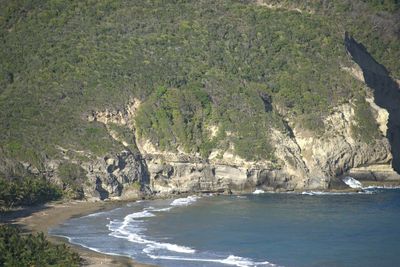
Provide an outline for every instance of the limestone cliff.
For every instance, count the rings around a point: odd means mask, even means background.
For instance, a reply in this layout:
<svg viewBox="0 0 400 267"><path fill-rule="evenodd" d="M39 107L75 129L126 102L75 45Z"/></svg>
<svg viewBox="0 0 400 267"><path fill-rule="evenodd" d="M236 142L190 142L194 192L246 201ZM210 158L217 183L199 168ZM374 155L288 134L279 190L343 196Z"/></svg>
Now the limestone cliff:
<svg viewBox="0 0 400 267"><path fill-rule="evenodd" d="M399 170L399 109L397 103L400 103L398 85L388 75L387 71L372 59L362 46L346 35L345 41L348 52L357 64L352 67L341 67L357 79L366 83L367 101L381 133L379 137L368 143L357 139L352 132L352 126L355 122L355 105L352 100L334 108L330 115L326 117L322 129L317 133L308 131L296 123L296 118L284 114L288 131L271 129L271 141L274 148L275 160L248 161L235 154L234 144L229 144L226 149L214 149L206 159L195 153L187 153L177 147L176 151L163 151L143 137L139 138L135 125L135 115L141 104L138 99L130 99L124 109L94 111L85 117L90 122L103 123L111 138L120 143L124 149L118 152L110 153L101 157L92 155L86 151L76 151L67 148L57 147L63 157L59 159L48 159L41 174L58 183L64 184L59 165L66 161L79 165L84 171L86 181L80 186L86 198L104 199L113 197L124 198L136 197L146 194L157 194L166 195L185 192L249 192L258 189L278 191L317 189L323 190L345 186L340 178L346 175L351 175L358 179L373 180L393 180L400 181L400 176L392 169ZM115 126L128 129L133 138L128 138L115 130ZM38 175L39 171L22 162L20 167L33 174ZM210 137L214 136L221 130L216 124L209 126ZM69 157L71 153L88 159L80 160L75 157Z"/></svg>
<svg viewBox="0 0 400 267"><path fill-rule="evenodd" d="M338 106L324 122L324 128L318 136L303 129L292 121L287 121L292 130L290 135L274 128L272 136L277 162L261 161L253 162L244 160L235 154L232 145L224 151L215 150L205 159L196 154L185 153L178 148L177 152L162 151L146 139L134 137L133 144L129 144L127 140L123 140L110 129L110 135L124 145L127 149L115 155L97 159L89 163L81 164L87 170L90 183L85 190L86 195L103 198L110 197L127 197L136 196L144 193L169 194L188 192L250 192L256 188L277 191L316 189L326 189L344 186L339 178L349 174L361 179L374 180L399 180L399 176L391 167L392 156L390 143L386 136L387 112L375 104L371 95L369 101L382 134L380 138L369 144L359 141L353 137L351 126L354 121L354 104L348 103ZM135 132L134 118L136 109L140 108L138 100L131 100L125 110L115 111L94 112L87 119L104 123L107 129L110 122L126 126ZM137 145L138 151L134 152L129 150L130 145ZM219 131L218 126L213 126L213 132Z"/></svg>
<svg viewBox="0 0 400 267"><path fill-rule="evenodd" d="M248 192L253 191L257 188L265 190L285 191L290 190L327 189L336 187L341 184L340 177L349 173L357 179L382 180L388 179L399 180L399 175L393 171L390 165L392 158L390 143L387 138L383 136L373 144L366 144L356 140L352 136L350 128L354 111L351 104L344 104L336 109L325 121L325 133L320 136L312 135L298 127L293 126L293 133L292 137L274 129L272 139L274 143L277 162L260 161L256 162L247 161L235 155L232 148L222 151L214 151L207 159L203 159L197 155L185 153L181 151L176 153L160 151L147 140L135 140L139 150L138 152L131 151L129 141L120 139L110 130L110 135L125 145L126 149L115 154L92 158L88 161L81 162L70 160L74 163L79 164L86 171L87 181L82 187L86 198L102 199L115 197L122 198L138 197L144 194L159 194L166 195L185 192ZM46 164L46 176L55 181L62 183L58 169L63 160L49 160ZM108 114L110 121L115 121L115 116L121 113ZM90 117L89 119L101 121L104 114L99 117ZM31 173L35 171L26 166Z"/></svg>

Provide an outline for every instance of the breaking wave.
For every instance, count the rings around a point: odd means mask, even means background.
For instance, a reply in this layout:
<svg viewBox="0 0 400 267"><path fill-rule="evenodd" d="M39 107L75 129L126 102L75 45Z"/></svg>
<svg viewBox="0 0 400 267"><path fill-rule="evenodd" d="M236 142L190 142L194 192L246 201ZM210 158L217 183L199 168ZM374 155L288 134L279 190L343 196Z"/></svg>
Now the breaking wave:
<svg viewBox="0 0 400 267"><path fill-rule="evenodd" d="M218 263L232 266L245 267L267 266L269 267L278 266L267 261L257 262L250 259L232 255L227 256L229 257L214 258L202 252L197 253L195 249L185 246L165 242L161 242L153 240L143 234L145 229L143 219L156 216L156 212L166 212L177 207L190 205L196 202L200 198L197 196L187 196L189 197L175 199L166 207L157 208L150 206L140 211L125 216L123 220L111 220L107 226L110 232L109 235L118 238L124 239L130 242L143 245L142 252L152 259L183 261ZM173 253L173 255L167 255L169 254Z"/></svg>
<svg viewBox="0 0 400 267"><path fill-rule="evenodd" d="M361 182L349 176L347 176L342 179L342 180L345 184L352 188L359 189L361 189L363 187Z"/></svg>
<svg viewBox="0 0 400 267"><path fill-rule="evenodd" d="M256 262L248 258L239 257L234 255L231 255L226 258L222 259L202 258L189 258L174 256L158 256L149 254L149 256L153 259L175 260L178 261L186 261L207 262L222 263L222 264L241 267L250 267L263 266L276 267L277 265L269 262L267 261L260 262Z"/></svg>
<svg viewBox="0 0 400 267"><path fill-rule="evenodd" d="M256 189L252 194L261 194L265 193L265 191L260 189Z"/></svg>
<svg viewBox="0 0 400 267"><path fill-rule="evenodd" d="M122 238L134 243L143 244L147 246L142 251L147 252L157 250L166 250L181 253L193 253L196 251L188 247L178 245L169 243L159 242L148 240L141 232L145 229L141 226L143 221L139 219L152 217L157 216L153 212L169 211L173 207L169 207L157 209L150 207L141 211L130 214L124 217L123 221L113 220L108 224L108 229L112 232L108 235L118 238ZM193 197L187 197L187 202L192 201ZM178 199L183 203L183 199ZM172 201L171 205L174 203Z"/></svg>
<svg viewBox="0 0 400 267"><path fill-rule="evenodd" d="M173 200L173 202L169 205L174 206L187 206L195 202L196 202L199 197L195 196L189 196L185 198L180 198Z"/></svg>

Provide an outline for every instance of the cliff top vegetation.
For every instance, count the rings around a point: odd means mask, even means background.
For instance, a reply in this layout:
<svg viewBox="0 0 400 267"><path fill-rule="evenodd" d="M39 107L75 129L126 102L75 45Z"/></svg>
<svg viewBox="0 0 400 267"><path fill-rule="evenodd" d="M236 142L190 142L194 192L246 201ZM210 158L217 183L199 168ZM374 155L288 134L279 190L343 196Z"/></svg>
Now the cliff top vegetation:
<svg viewBox="0 0 400 267"><path fill-rule="evenodd" d="M2 153L0 160L11 159L31 164L40 170L45 159L61 157L57 145L65 148L88 151L96 156L123 150L123 146L109 136L103 124L86 121L86 115L95 110L123 108L129 98L135 97L143 102L136 119L137 132L162 149L174 150L180 145L187 151L207 156L213 148L225 148L233 142L237 154L248 159L273 159L273 149L270 144L270 129L275 128L285 131L287 118L293 118L302 127L317 132L322 128L324 118L339 104L362 98L365 93L363 85L340 67L353 65L345 50L343 39L345 30L364 44L377 60L389 69L393 77L400 77L399 6L399 1L352 1L346 0L324 1L248 1L241 0L217 1L200 0L194 1L123 1L109 0L91 1L27 0L9 1L1 0L0 5L0 145ZM208 128L216 124L220 129L215 137L210 137ZM281 8L273 9L259 3L279 4ZM14 172L9 169L1 171L7 176ZM360 122L371 119L361 117Z"/></svg>

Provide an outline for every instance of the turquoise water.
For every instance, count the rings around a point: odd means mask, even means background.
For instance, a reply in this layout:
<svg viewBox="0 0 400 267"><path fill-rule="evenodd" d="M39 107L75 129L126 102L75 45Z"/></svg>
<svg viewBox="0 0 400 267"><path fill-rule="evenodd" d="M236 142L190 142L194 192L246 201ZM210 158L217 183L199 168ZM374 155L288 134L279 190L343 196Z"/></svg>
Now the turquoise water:
<svg viewBox="0 0 400 267"><path fill-rule="evenodd" d="M294 194L266 194L237 196L216 196L192 197L175 200L162 200L123 204L120 208L69 220L63 225L51 230L51 234L68 237L70 241L101 252L129 256L141 262L151 263L163 266L295 266L400 266L400 189L387 190L371 189L364 194Z"/></svg>

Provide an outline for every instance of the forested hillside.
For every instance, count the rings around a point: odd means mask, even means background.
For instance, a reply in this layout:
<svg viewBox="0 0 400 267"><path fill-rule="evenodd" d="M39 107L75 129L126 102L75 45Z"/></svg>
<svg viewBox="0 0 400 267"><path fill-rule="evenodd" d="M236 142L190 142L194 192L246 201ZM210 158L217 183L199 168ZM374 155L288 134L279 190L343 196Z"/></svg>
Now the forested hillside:
<svg viewBox="0 0 400 267"><path fill-rule="evenodd" d="M61 148L72 151L88 151L85 155L69 152L68 157L80 162L125 148L110 136L103 123L87 121L87 116L97 110L122 108L132 98L139 99L142 104L134 120L138 135L149 140L161 150L174 151L179 148L206 158L214 148L225 148L232 142L238 155L249 160L274 159L274 150L270 138L271 129L276 129L291 134L287 124L288 117L300 127L316 134L322 131L324 118L339 104L350 102L356 106L355 138L369 141L379 135L376 123L365 100L365 86L343 69L354 64L346 52L343 39L346 32L362 43L377 61L388 68L393 78L400 78L399 1L346 0L324 1L249 1L241 0L218 1L198 0L151 1L105 0L97 1L24 0L12 1L0 0L0 175L7 179L22 175L12 162L16 161L25 163L40 173L47 159L62 159ZM65 184L84 183L85 173L77 165L65 164L65 170L61 173L66 180ZM210 138L209 129L217 124L219 128L218 134ZM129 132L128 128L115 127L120 131Z"/></svg>

